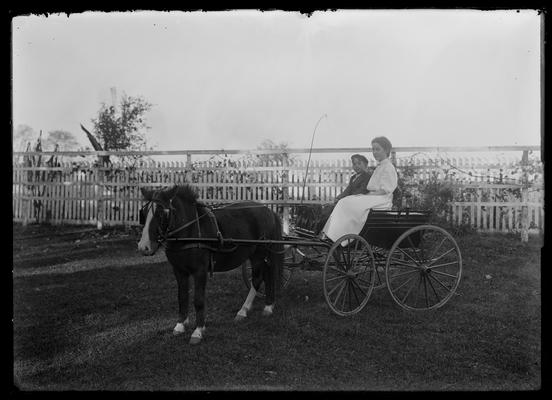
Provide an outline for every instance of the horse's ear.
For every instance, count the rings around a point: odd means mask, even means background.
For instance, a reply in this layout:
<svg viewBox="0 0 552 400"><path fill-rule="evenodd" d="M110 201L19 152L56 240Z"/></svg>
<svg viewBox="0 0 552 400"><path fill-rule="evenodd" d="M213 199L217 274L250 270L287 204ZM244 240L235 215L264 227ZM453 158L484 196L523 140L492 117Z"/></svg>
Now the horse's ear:
<svg viewBox="0 0 552 400"><path fill-rule="evenodd" d="M173 187L169 189L165 192L169 199L170 197L170 199L174 198L178 190L178 186L176 185L173 186Z"/></svg>
<svg viewBox="0 0 552 400"><path fill-rule="evenodd" d="M143 196L147 201L151 201L152 199L153 194L153 190L143 187L140 188L140 189Z"/></svg>

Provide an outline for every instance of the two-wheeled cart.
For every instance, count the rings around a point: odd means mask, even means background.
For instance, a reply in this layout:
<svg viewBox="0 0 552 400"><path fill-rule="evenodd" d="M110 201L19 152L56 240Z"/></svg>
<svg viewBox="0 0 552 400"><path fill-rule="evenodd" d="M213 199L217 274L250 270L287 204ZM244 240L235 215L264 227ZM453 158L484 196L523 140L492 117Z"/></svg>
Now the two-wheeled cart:
<svg viewBox="0 0 552 400"><path fill-rule="evenodd" d="M286 250L282 280L284 288L289 284L293 271L300 263L309 262L319 263L323 269L323 284L324 296L328 305L336 314L345 316L357 313L366 305L374 289L386 287L394 301L406 310L426 310L440 308L454 295L461 278L462 268L462 259L459 247L452 235L442 228L429 223L430 212L408 210L402 211L380 210L371 210L362 231L358 234L346 234L333 243L319 239L312 232L296 227L283 237ZM242 266L244 282L250 286L250 267L247 263Z"/></svg>

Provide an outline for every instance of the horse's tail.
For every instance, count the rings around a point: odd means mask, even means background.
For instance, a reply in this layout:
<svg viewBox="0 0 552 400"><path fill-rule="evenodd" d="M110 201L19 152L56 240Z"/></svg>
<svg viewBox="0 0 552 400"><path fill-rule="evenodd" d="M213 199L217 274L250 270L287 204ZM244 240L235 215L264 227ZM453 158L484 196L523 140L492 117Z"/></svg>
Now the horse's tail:
<svg viewBox="0 0 552 400"><path fill-rule="evenodd" d="M282 278L284 259L284 245L281 243L275 243L270 246L271 272L271 278L275 295L279 295L282 285ZM273 225L273 229L271 233L271 240L282 241L282 223L280 217L276 212L272 212L274 221Z"/></svg>

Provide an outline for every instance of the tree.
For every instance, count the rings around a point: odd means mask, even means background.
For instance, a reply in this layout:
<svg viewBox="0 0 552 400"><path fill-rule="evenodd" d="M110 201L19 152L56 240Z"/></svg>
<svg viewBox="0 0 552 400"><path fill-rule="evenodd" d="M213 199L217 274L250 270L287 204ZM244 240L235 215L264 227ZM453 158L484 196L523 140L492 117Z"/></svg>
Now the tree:
<svg viewBox="0 0 552 400"><path fill-rule="evenodd" d="M282 162L286 156L289 162L290 161L295 158L288 154L288 144L284 142L281 142L278 144L269 139L264 139L261 143L257 148L259 150L281 150L281 153L267 154L261 154L257 155L258 159L265 162L268 161L278 161Z"/></svg>
<svg viewBox="0 0 552 400"><path fill-rule="evenodd" d="M146 132L150 127L146 125L145 119L145 115L150 109L152 105L141 97L133 97L123 94L118 111L114 105L109 106L102 102L97 118L92 119L94 135L105 151L114 150L144 150L146 146Z"/></svg>
<svg viewBox="0 0 552 400"><path fill-rule="evenodd" d="M54 150L57 144L59 150L64 151L71 151L79 149L80 144L72 133L65 131L60 130L56 130L48 133L47 137L43 144L44 149L50 151Z"/></svg>
<svg viewBox="0 0 552 400"><path fill-rule="evenodd" d="M13 148L12 146L13 151L25 151L27 148L29 143L36 140L37 135L35 131L30 126L26 125L18 125L14 133L13 138Z"/></svg>

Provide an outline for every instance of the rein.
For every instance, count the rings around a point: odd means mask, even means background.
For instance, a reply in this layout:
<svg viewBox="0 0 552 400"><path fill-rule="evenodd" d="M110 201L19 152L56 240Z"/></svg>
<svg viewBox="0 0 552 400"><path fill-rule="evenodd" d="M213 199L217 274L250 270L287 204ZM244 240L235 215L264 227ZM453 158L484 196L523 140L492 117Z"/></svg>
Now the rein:
<svg viewBox="0 0 552 400"><path fill-rule="evenodd" d="M169 232L167 232L164 238L166 239L171 237L172 236L176 233L181 231L182 230L195 223L198 223L198 226L199 234L201 237L201 232L199 227L199 220L206 215L207 215L207 213L203 214L200 216L198 216L197 209L196 207L196 218L173 230Z"/></svg>

